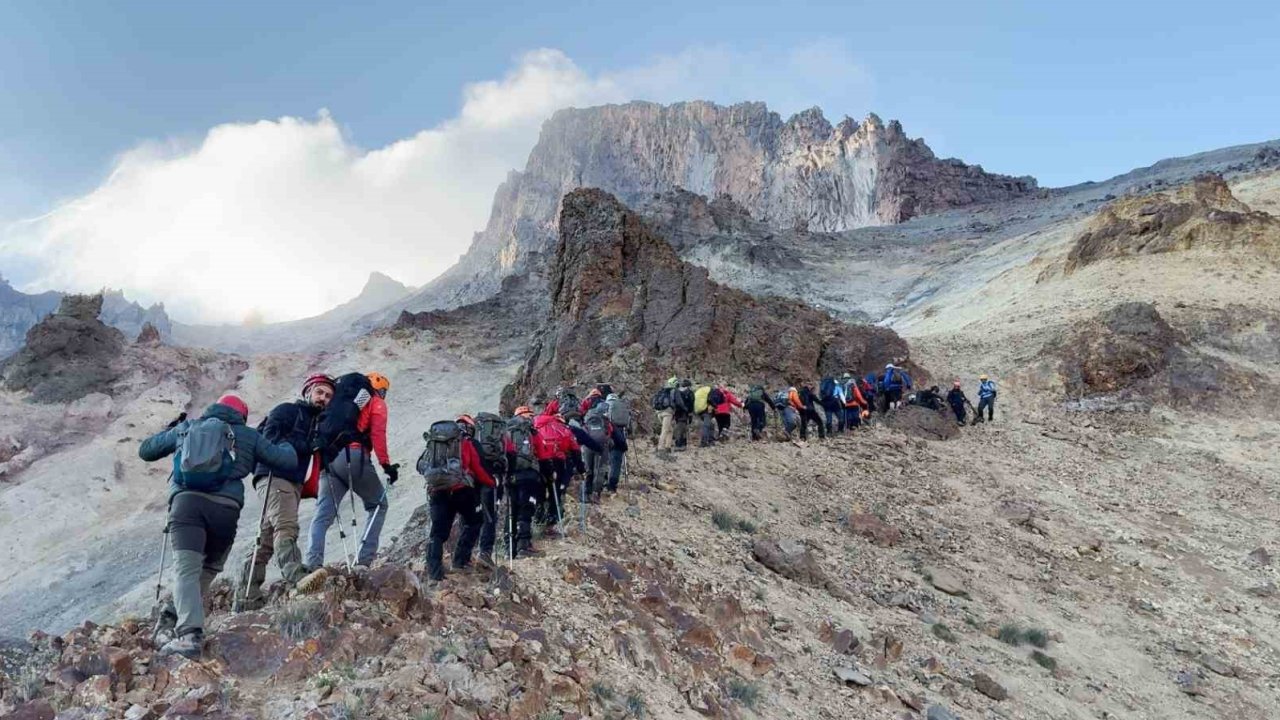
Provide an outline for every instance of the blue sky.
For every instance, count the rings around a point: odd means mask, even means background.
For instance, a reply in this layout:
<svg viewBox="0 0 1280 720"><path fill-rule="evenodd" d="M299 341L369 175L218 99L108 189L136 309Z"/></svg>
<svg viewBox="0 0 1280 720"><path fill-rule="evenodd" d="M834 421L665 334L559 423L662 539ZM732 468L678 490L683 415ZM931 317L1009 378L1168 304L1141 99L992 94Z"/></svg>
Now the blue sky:
<svg viewBox="0 0 1280 720"><path fill-rule="evenodd" d="M0 223L8 224L90 196L128 159L153 163L206 142L213 128L291 118L334 126L341 139L328 139L337 154L381 149L429 130L466 124L468 89L511 80L539 48L558 51L555 67L579 85L557 96L558 85L535 85L492 102L542 107L530 91L576 103L635 98L670 101L694 94L723 102L760 98L785 113L817 104L832 118L870 113L901 119L909 135L923 136L940 155L956 156L999 172L1036 175L1047 186L1102 179L1169 156L1280 137L1279 3L1084 2L890 3L868 3L511 3L146 3L0 2ZM472 156L496 147L485 172L521 165L538 118L530 116L493 142L474 134ZM466 244L457 227L480 228L491 188L473 189L478 210L439 230L441 244ZM5 259L0 272L46 284L60 278L38 272L39 258ZM468 181L488 185L489 176L478 171Z"/></svg>

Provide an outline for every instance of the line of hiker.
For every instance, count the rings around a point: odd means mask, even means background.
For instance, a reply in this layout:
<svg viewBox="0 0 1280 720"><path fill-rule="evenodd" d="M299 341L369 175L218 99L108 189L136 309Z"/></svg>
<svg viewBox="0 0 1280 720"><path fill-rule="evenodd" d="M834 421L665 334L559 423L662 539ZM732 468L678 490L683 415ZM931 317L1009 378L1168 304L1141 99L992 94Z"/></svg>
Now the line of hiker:
<svg viewBox="0 0 1280 720"><path fill-rule="evenodd" d="M355 497L359 495L367 515L354 563L366 565L373 561L388 507L387 489L397 481L399 465L390 462L386 438L388 412L385 400L391 382L380 373L351 373L335 378L321 373L304 380L299 399L277 405L255 429L246 425L250 410L242 399L229 393L208 407L199 419L187 420L185 413L140 445L139 456L148 463L173 455L169 484L169 509L161 555L161 576L168 544L172 543L174 558L173 605L164 609L158 629L172 629L172 637L160 651L198 658L203 648L204 603L213 579L221 572L232 547L244 498L244 478L250 476L263 505L254 550L242 570L236 598L241 607L260 604L268 563L274 557L286 582L295 583L324 562L326 532L340 515L342 499L351 493L351 523L355 524ZM300 501L306 498L318 499L305 562L298 546ZM375 457L387 481L385 486L374 468ZM345 529L338 529L351 564Z"/></svg>
<svg viewBox="0 0 1280 720"><path fill-rule="evenodd" d="M812 424L820 438L852 431L864 424L877 412L883 415L906 404L915 404L941 411L943 400L936 385L913 394L914 383L907 370L889 362L881 373L872 372L860 377L851 372L825 377L816 383L801 382L773 393L762 384L751 385L742 401L727 385L714 383L697 386L688 378L671 377L653 396L652 407L657 413L657 447L659 451L679 451L689 446L690 427L699 427L698 446L705 447L727 439L734 407L745 409L750 419L750 438L757 441L764 437L769 411L773 412L786 440L792 440L798 429L799 440L808 440ZM979 406L975 409L965 396L958 379L946 397L960 425L966 424L967 410L973 410L976 422L980 422L985 409L988 420L994 419L995 385L985 374L980 377Z"/></svg>
<svg viewBox="0 0 1280 720"><path fill-rule="evenodd" d="M460 571L470 568L477 539L480 551L474 563L484 569L493 568L497 526L501 523L509 560L540 555L533 542L534 523L541 525L545 539L560 536L565 522L566 498L577 479L578 508L584 520L587 505L599 503L603 494L616 494L628 449L627 434L633 420L629 402L602 383L580 400L570 388L559 388L544 402L539 398L515 409L510 419L486 412L435 422L424 434L427 445L416 466L426 480L432 522L427 551L427 579L434 583L444 579L443 550L457 518L462 525L452 555L452 569Z"/></svg>

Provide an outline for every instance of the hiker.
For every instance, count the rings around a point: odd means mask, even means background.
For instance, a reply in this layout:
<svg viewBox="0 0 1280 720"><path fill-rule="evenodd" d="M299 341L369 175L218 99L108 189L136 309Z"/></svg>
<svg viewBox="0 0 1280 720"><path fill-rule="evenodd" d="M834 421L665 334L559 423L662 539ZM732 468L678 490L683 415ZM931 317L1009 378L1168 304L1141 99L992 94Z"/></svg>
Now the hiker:
<svg viewBox="0 0 1280 720"><path fill-rule="evenodd" d="M977 409L977 415L981 418L984 408L987 410L987 422L994 422L994 409L997 393L996 384L989 379L988 375L982 374L979 378L980 381L978 390L979 402Z"/></svg>
<svg viewBox="0 0 1280 720"><path fill-rule="evenodd" d="M605 403L612 428L610 439L609 456L610 462L608 491L615 494L621 477L625 454L629 451L629 444L627 436L631 423L632 416L629 401L613 392L608 392L605 397Z"/></svg>
<svg viewBox="0 0 1280 720"><path fill-rule="evenodd" d="M478 489L483 513L476 564L483 569L492 568L494 561L493 553L496 540L496 529L498 521L497 505L502 496L505 479L508 475L507 460L507 447L510 441L506 431L507 421L495 413L481 412L472 417L464 415L457 419L465 428L469 425L475 429L470 435L479 453L481 463L485 470L496 482L493 487L481 485Z"/></svg>
<svg viewBox="0 0 1280 720"><path fill-rule="evenodd" d="M820 404L823 410L826 434L830 435L836 432L843 432L845 423L843 410L845 399L843 386L830 376L822 378L819 389Z"/></svg>
<svg viewBox="0 0 1280 720"><path fill-rule="evenodd" d="M605 397L600 388L596 387L591 389L586 397L580 403L578 407L580 415L584 417L592 409L598 404L604 401Z"/></svg>
<svg viewBox="0 0 1280 720"><path fill-rule="evenodd" d="M494 479L484 468L479 448L472 438L477 428L471 416L461 415L455 421L436 421L424 435L427 445L417 463L417 470L426 480L431 523L426 552L427 577L429 581L438 583L444 579L443 548L449 537L456 517L461 517L462 526L452 556L452 569L460 572L470 566L473 549L482 529L484 515L478 487L496 487Z"/></svg>
<svg viewBox="0 0 1280 720"><path fill-rule="evenodd" d="M877 391L877 380L875 372L871 372L859 381L859 389L863 397L866 404L866 410L873 411L877 409L879 399Z"/></svg>
<svg viewBox="0 0 1280 720"><path fill-rule="evenodd" d="M326 533L339 514L342 501L350 491L361 498L366 513L366 520L355 563L366 568L373 562L379 545L380 533L388 511L387 490L397 482L399 465L390 463L386 435L388 411L385 399L390 387L390 380L376 371L365 375L350 373L337 379L333 398L320 418L317 440L324 461L315 516L312 521L306 563L310 571L324 564ZM374 467L375 456L387 478L387 487L383 486Z"/></svg>
<svg viewBox="0 0 1280 720"><path fill-rule="evenodd" d="M779 392L774 401L775 410L780 416L786 440L790 441L799 421L799 402L798 391L792 386L787 390Z"/></svg>
<svg viewBox="0 0 1280 720"><path fill-rule="evenodd" d="M962 426L966 425L966 405L970 402L962 390L962 384L960 380L954 380L952 389L947 394L947 401L956 417L957 423Z"/></svg>
<svg viewBox="0 0 1280 720"><path fill-rule="evenodd" d="M686 378L681 380L674 396L675 402L674 407L673 424L675 436L674 446L678 451L687 448L688 430L689 422L694 410L694 393L691 380Z"/></svg>
<svg viewBox="0 0 1280 720"><path fill-rule="evenodd" d="M718 401L723 401L723 393L719 391L717 387L710 385L702 385L694 392L694 413L699 420L700 434L699 447L709 447L714 445L716 439L714 415L714 407Z"/></svg>
<svg viewBox="0 0 1280 720"><path fill-rule="evenodd" d="M939 387L935 385L919 392L916 396L916 404L936 411L942 409L942 400Z"/></svg>
<svg viewBox="0 0 1280 720"><path fill-rule="evenodd" d="M311 451L319 415L334 395L334 379L325 373L311 375L303 382L299 399L277 405L270 412L261 426L261 434L270 443L286 442L293 448L299 461L294 469L282 472L273 471L266 463L259 463L255 469L252 483L259 496L263 506L256 547L242 570L239 587L246 588L244 600L246 608L260 606L263 601L262 589L270 562L274 555L285 582L292 585L306 575L298 542L300 528L298 514L301 499L318 497L319 461Z"/></svg>
<svg viewBox="0 0 1280 720"><path fill-rule="evenodd" d="M507 543L513 558L537 556L541 554L532 544L532 522L545 486L542 471L543 463L549 463L553 457L553 448L540 437L534 426L534 412L529 406L522 406L515 409L513 418L508 422L507 432L510 443L507 450L507 465L510 475L508 491L512 493L511 501L512 517L506 530Z"/></svg>
<svg viewBox="0 0 1280 720"><path fill-rule="evenodd" d="M166 529L174 549L174 602L176 617L175 636L159 650L161 655L176 654L193 659L201 656L204 639L204 600L215 577L220 573L232 546L244 497L244 480L261 462L270 472L289 473L298 467L298 455L287 441L272 443L247 424L248 407L238 396L227 394L208 407L198 421L184 420L142 442L137 453L143 461L154 462L174 454L173 468L168 487L168 517Z"/></svg>
<svg viewBox="0 0 1280 720"><path fill-rule="evenodd" d="M812 387L811 384L805 383L801 387L797 395L800 406L799 412L800 418L800 440L807 440L807 431L810 421L816 425L820 439L825 439L826 433L822 418L817 409L821 405L819 395Z"/></svg>
<svg viewBox="0 0 1280 720"><path fill-rule="evenodd" d="M580 452L576 439L560 417L545 411L532 422L546 452L546 457L539 459L543 483L537 515L546 527L543 535L554 536L560 534L559 526L563 511L563 498L569 484L573 468L571 453Z"/></svg>
<svg viewBox="0 0 1280 720"><path fill-rule="evenodd" d="M734 407L743 408L743 403L732 392L727 386L721 385L717 387L721 394L721 402L713 406L714 416L718 430L718 439L727 441L731 425L731 412Z"/></svg>
<svg viewBox="0 0 1280 720"><path fill-rule="evenodd" d="M841 378L841 387L844 399L843 407L844 419L844 427L850 430L860 426L861 422L862 411L867 407L866 401L859 389L859 382L852 377L851 373L845 372Z"/></svg>
<svg viewBox="0 0 1280 720"><path fill-rule="evenodd" d="M750 437L752 441L759 441L765 432L767 420L766 409L774 406L769 398L769 394L763 385L752 385L747 394L747 398L744 406L750 418Z"/></svg>
<svg viewBox="0 0 1280 720"><path fill-rule="evenodd" d="M886 412L891 409L897 409L901 404L903 391L912 389L912 382L910 377L903 369L895 367L892 362L886 365L883 375L879 380L879 388L884 398L881 412Z"/></svg>
<svg viewBox="0 0 1280 720"><path fill-rule="evenodd" d="M583 495L592 503L598 502L602 492L608 484L606 462L611 445L613 426L609 419L607 406L603 403L598 403L583 416L581 423L582 434L578 436L580 445L586 444L582 451L582 459L584 467L583 478Z"/></svg>
<svg viewBox="0 0 1280 720"><path fill-rule="evenodd" d="M653 409L658 412L660 430L657 447L659 451L669 451L673 448L674 434L674 416L675 412L678 380L673 376L667 380L664 386L654 396L652 403Z"/></svg>

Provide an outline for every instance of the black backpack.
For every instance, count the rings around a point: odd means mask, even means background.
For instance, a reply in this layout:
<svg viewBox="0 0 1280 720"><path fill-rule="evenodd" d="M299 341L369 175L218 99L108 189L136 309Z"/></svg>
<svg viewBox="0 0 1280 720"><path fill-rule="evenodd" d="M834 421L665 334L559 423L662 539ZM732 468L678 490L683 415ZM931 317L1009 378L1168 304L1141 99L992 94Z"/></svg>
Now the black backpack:
<svg viewBox="0 0 1280 720"><path fill-rule="evenodd" d="M591 435L592 439L603 446L609 441L609 426L607 406L602 403L588 411L583 420L584 429Z"/></svg>
<svg viewBox="0 0 1280 720"><path fill-rule="evenodd" d="M352 443L359 443L367 448L371 444L367 434L358 431L357 426L363 403L358 404L362 391L364 403L373 396L373 388L368 378L363 373L348 373L336 379L333 397L318 418L314 444L322 453L322 457L326 465L336 458L341 449Z"/></svg>
<svg viewBox="0 0 1280 720"><path fill-rule="evenodd" d="M662 388L653 396L652 405L654 410L661 411L669 409L673 407L673 400L674 388Z"/></svg>
<svg viewBox="0 0 1280 720"><path fill-rule="evenodd" d="M708 395L708 401L709 411L714 412L717 407L725 402L725 396L722 390L718 387L713 386Z"/></svg>
<svg viewBox="0 0 1280 720"><path fill-rule="evenodd" d="M569 389L564 389L557 398L559 407L560 414L571 413L576 414L579 410L581 402L579 398Z"/></svg>
<svg viewBox="0 0 1280 720"><path fill-rule="evenodd" d="M458 423L446 420L433 423L428 431L422 435L428 444L416 463L417 470L426 480L428 493L448 492L464 487L473 486L473 482L462 466L461 454L464 437L462 429Z"/></svg>
<svg viewBox="0 0 1280 720"><path fill-rule="evenodd" d="M476 424L475 439L484 460L491 468L501 468L505 461L505 448L503 440L506 429L506 421L496 414L484 412L476 415L475 420Z"/></svg>
<svg viewBox="0 0 1280 720"><path fill-rule="evenodd" d="M511 470L539 470L539 463L535 453L535 431L532 423L527 417L517 416L508 421L506 429L515 449L515 463Z"/></svg>

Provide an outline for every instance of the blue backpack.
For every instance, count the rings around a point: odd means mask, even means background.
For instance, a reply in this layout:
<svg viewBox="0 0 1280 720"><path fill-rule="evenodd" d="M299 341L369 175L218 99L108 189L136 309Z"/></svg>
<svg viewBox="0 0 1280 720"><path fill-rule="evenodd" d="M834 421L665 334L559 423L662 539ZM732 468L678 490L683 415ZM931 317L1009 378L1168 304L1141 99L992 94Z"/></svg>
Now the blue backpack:
<svg viewBox="0 0 1280 720"><path fill-rule="evenodd" d="M182 423L177 426L177 447L174 457L173 481L180 487L188 490L209 492L218 490L231 477L235 459L235 435L231 426L222 420L215 418L204 418Z"/></svg>

